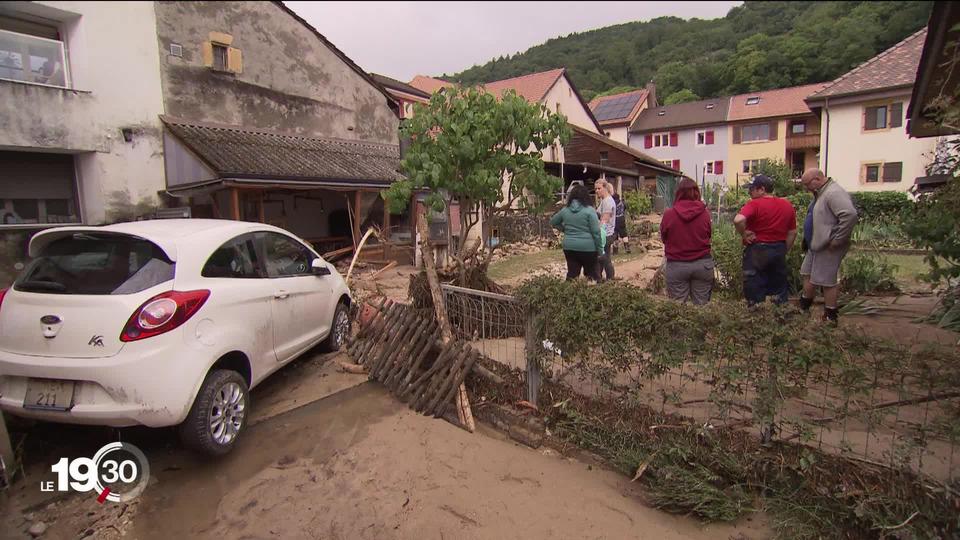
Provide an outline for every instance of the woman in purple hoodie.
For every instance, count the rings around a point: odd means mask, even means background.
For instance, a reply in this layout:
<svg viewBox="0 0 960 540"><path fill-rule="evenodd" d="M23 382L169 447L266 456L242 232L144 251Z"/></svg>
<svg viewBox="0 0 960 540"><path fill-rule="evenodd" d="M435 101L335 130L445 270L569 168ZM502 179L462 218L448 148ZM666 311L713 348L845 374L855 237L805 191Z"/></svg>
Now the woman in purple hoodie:
<svg viewBox="0 0 960 540"><path fill-rule="evenodd" d="M666 265L665 273L668 297L685 303L688 299L697 305L706 304L710 300L714 279L714 263L711 253L711 234L712 230L710 215L701 199L699 187L693 180L685 179L679 183L673 207L665 210L660 227L660 235L665 247Z"/></svg>

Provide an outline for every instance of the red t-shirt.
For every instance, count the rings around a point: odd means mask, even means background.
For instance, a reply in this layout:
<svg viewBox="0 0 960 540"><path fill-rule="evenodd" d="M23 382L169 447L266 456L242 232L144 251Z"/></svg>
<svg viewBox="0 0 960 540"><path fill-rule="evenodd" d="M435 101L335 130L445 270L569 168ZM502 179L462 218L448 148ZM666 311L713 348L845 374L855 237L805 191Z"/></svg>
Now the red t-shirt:
<svg viewBox="0 0 960 540"><path fill-rule="evenodd" d="M752 199L745 204L739 213L747 219L746 229L755 232L757 242L764 243L781 242L786 240L788 232L796 229L796 213L792 204L784 198L770 196Z"/></svg>

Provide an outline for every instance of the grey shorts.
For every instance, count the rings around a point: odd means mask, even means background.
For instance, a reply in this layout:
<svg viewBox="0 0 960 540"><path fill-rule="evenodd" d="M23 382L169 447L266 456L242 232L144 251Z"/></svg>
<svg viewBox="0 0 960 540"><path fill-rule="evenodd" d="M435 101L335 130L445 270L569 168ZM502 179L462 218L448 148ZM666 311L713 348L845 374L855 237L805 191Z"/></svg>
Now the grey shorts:
<svg viewBox="0 0 960 540"><path fill-rule="evenodd" d="M808 250L805 255L801 266L800 273L803 276L808 276L812 284L816 286L827 287L835 287L838 283L838 276L841 263L847 252L847 248L837 249L827 249L816 251Z"/></svg>

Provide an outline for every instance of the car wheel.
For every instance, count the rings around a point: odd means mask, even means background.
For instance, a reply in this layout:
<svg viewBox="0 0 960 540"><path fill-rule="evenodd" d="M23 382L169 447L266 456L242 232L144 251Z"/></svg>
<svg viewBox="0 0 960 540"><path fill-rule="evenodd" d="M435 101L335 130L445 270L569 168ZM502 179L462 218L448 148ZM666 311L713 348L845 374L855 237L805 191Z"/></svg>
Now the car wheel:
<svg viewBox="0 0 960 540"><path fill-rule="evenodd" d="M187 418L180 426L180 435L185 446L205 454L213 456L224 455L231 450L245 425L246 415L249 404L248 384L238 372L230 370L214 370L208 374L201 387Z"/></svg>
<svg viewBox="0 0 960 540"><path fill-rule="evenodd" d="M322 349L327 352L332 352L339 351L345 342L350 332L351 324L349 312L349 307L341 301L336 308L331 326L331 331L325 340L322 345Z"/></svg>

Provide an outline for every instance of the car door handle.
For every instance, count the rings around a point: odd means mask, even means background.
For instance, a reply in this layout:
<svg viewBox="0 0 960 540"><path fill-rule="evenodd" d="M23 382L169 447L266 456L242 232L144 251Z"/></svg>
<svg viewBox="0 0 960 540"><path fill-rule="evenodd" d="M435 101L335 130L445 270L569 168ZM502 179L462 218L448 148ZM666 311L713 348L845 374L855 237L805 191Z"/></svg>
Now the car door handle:
<svg viewBox="0 0 960 540"><path fill-rule="evenodd" d="M274 298L277 299L284 299L288 298L289 294L288 292L284 291L281 290L274 294Z"/></svg>

